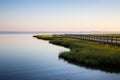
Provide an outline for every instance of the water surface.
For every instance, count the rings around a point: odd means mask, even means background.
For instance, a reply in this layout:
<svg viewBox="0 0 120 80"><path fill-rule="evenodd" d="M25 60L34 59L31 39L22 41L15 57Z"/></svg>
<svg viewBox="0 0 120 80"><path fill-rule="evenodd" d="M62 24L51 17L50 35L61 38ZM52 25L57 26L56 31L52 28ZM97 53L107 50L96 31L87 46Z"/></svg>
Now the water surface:
<svg viewBox="0 0 120 80"><path fill-rule="evenodd" d="M120 80L120 73L111 73L98 70L86 69L88 68L78 66L68 63L65 61L58 58L59 53L63 51L69 51L69 49L62 47L50 44L48 41L40 40L37 39L32 37L34 35L30 34L0 34L0 80Z"/></svg>

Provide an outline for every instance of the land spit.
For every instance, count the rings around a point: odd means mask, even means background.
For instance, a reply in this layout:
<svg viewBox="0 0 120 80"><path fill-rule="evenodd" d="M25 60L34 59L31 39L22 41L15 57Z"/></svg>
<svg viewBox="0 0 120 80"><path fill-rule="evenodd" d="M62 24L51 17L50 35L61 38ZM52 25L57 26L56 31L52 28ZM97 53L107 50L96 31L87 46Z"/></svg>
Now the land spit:
<svg viewBox="0 0 120 80"><path fill-rule="evenodd" d="M83 35L85 36L84 38L82 34L78 39L78 35L75 37L73 36L77 34L64 34L60 35L39 35L33 36L39 39L49 40L50 43L62 46L69 48L70 48L70 51L68 52L63 52L59 54L59 57L64 59L71 63L73 63L79 65L83 65L89 67L93 67L91 68L95 67L96 69L96 67L104 70L104 69L108 71L108 70L112 72L112 71L115 72L120 72L120 49L119 42L117 42L117 45L112 45L116 43L103 44L107 42L100 42L104 40L98 41L94 41L89 39L93 39L95 38L91 38L87 39L88 35ZM100 34L99 38L100 36L106 38L104 37L109 37L107 36L101 36ZM118 38L117 36L117 40L119 40ZM93 36L92 34L91 36Z"/></svg>

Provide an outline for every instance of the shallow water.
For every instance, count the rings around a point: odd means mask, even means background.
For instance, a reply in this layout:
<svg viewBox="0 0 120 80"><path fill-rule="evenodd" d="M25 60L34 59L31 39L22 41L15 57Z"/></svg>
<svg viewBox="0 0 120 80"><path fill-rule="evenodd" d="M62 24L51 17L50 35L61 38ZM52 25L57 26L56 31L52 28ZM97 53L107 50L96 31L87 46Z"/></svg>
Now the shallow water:
<svg viewBox="0 0 120 80"><path fill-rule="evenodd" d="M87 68L79 66L74 65L67 62L58 58L59 53L63 51L69 51L69 49L62 47L50 44L48 41L40 40L37 39L32 37L34 35L30 34L0 34L0 80L120 80L120 73L111 73L98 70L87 69Z"/></svg>

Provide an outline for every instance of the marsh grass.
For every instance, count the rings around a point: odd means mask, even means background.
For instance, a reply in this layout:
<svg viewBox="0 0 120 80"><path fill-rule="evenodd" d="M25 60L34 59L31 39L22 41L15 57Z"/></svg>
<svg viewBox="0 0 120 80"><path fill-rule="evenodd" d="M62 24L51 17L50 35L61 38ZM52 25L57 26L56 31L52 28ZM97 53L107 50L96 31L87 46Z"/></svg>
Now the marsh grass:
<svg viewBox="0 0 120 80"><path fill-rule="evenodd" d="M50 40L53 38L52 35L34 35L36 36L32 36L37 38L39 39Z"/></svg>
<svg viewBox="0 0 120 80"><path fill-rule="evenodd" d="M50 40L50 43L55 44L66 47L72 49L68 52L63 52L59 54L59 57L69 61L70 62L74 62L78 64L82 64L90 66L98 66L102 67L115 68L119 68L120 66L120 46L113 45L109 44L107 44L96 42L82 40L70 38L54 38L51 36L37 36L38 39L41 39Z"/></svg>

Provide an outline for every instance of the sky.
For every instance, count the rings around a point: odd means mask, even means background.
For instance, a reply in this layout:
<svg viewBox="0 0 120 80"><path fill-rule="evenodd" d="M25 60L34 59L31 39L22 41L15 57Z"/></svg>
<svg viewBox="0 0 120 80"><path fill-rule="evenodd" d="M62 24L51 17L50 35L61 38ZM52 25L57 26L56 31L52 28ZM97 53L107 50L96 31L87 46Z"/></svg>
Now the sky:
<svg viewBox="0 0 120 80"><path fill-rule="evenodd" d="M120 0L0 0L0 31L120 31Z"/></svg>

